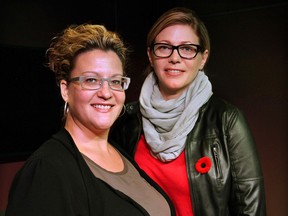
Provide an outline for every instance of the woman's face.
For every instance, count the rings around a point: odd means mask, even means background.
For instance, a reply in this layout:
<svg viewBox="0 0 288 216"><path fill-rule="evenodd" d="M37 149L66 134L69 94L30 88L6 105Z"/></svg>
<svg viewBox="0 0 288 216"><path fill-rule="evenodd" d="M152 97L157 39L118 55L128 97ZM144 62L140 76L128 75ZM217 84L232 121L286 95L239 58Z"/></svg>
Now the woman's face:
<svg viewBox="0 0 288 216"><path fill-rule="evenodd" d="M152 51L148 48L147 52L149 59L150 63L153 67L159 82L159 88L163 98L167 100L179 97L185 89L187 89L190 83L193 81L197 74L199 69L203 68L205 63L208 56L208 49L203 53L199 52L195 58L189 60L187 59L181 58L176 50L174 50L171 56L167 58L160 58L155 56ZM179 24L175 24L164 29L158 34L155 40L155 43L163 43L172 45L177 46L183 44L190 44L190 43L199 45L199 39L192 28L188 25Z"/></svg>
<svg viewBox="0 0 288 216"><path fill-rule="evenodd" d="M107 81L104 81L99 90L92 90L82 89L79 81L72 82L67 86L66 81L62 80L61 85L61 91L63 99L69 104L69 113L67 117L66 124L72 121L79 127L83 127L95 132L101 130L109 130L109 129L119 115L123 107L125 99L125 92L123 91L112 90L109 86ZM82 76L94 76L96 75L101 78L109 78L116 75L123 75L122 63L116 53L112 51L93 50L80 54L76 59L74 68L71 72L71 78Z"/></svg>

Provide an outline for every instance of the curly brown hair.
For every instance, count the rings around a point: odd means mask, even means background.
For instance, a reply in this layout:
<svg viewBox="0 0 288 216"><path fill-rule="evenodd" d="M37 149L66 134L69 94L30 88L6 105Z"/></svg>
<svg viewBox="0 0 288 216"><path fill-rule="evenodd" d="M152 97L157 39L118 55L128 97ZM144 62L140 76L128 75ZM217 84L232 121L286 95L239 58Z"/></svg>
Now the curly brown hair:
<svg viewBox="0 0 288 216"><path fill-rule="evenodd" d="M124 73L125 73L127 59L128 49L121 38L120 35L115 32L107 30L105 26L101 25L85 24L79 25L71 25L65 29L51 40L50 46L47 50L46 53L48 60L47 66L55 73L56 82L59 86L60 81L64 79L68 81L70 77L70 73L74 66L75 59L79 54L96 49L100 49L106 51L111 50L115 52L121 60Z"/></svg>

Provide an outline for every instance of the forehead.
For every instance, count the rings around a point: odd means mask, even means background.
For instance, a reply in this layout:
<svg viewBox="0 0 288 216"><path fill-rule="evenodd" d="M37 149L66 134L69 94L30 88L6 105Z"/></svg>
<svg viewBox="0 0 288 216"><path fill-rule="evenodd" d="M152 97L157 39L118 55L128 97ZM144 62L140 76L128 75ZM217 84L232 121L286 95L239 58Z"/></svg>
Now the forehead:
<svg viewBox="0 0 288 216"><path fill-rule="evenodd" d="M168 42L172 44L191 43L198 43L199 41L199 39L194 30L190 25L180 24L175 24L177 25L172 25L165 28L159 33L155 39L156 42Z"/></svg>
<svg viewBox="0 0 288 216"><path fill-rule="evenodd" d="M105 51L98 49L90 51L79 54L75 60L75 65L72 71L70 72L75 75L79 75L85 72L89 71L94 72L92 71L97 72L98 75L105 75L111 76L117 74L123 74L122 62L121 61L117 54L113 51L109 50L110 51Z"/></svg>

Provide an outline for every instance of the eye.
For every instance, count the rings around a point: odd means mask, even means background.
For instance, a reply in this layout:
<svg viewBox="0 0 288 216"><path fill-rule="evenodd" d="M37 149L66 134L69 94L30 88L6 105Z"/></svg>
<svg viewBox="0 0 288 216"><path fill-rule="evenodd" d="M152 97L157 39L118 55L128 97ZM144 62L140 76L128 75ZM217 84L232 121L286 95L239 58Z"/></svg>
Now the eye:
<svg viewBox="0 0 288 216"><path fill-rule="evenodd" d="M197 52L197 47L190 45L183 45L179 47L182 51L188 53L192 53Z"/></svg>
<svg viewBox="0 0 288 216"><path fill-rule="evenodd" d="M115 86L121 86L122 84L122 80L120 79L115 78L111 79L110 83Z"/></svg>
<svg viewBox="0 0 288 216"><path fill-rule="evenodd" d="M93 83L99 83L100 81L100 79L96 77L86 77L84 80L85 83L90 83L88 84Z"/></svg>
<svg viewBox="0 0 288 216"><path fill-rule="evenodd" d="M156 44L154 48L155 50L164 51L171 50L171 46L168 44Z"/></svg>

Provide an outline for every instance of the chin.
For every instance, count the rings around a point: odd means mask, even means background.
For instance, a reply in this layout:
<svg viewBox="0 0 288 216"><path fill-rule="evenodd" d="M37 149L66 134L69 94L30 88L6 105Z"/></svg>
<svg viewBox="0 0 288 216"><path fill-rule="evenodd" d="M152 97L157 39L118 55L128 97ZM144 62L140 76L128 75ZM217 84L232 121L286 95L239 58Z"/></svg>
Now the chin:
<svg viewBox="0 0 288 216"><path fill-rule="evenodd" d="M110 129L112 125L112 124L107 125L109 124L98 124L96 127L100 130L106 131L104 130L110 130Z"/></svg>

